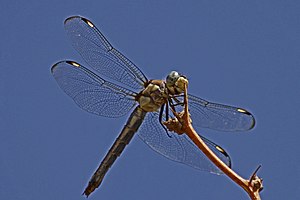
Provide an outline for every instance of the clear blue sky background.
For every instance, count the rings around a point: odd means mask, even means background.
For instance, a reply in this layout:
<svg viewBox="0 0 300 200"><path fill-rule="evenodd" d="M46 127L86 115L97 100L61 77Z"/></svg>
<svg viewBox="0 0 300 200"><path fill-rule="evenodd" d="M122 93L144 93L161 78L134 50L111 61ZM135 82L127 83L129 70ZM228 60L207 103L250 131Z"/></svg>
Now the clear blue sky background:
<svg viewBox="0 0 300 200"><path fill-rule="evenodd" d="M70 16L79 15L87 17L105 34L112 44L138 65L149 78L161 79L172 70L176 69L190 77L190 93L212 101L246 108L253 113L257 121L256 127L251 132L237 133L222 133L202 129L203 134L222 146L229 152L233 160L233 168L244 177L248 177L259 163L263 166L259 174L264 180L263 199L277 200L286 199L300 199L300 157L299 153L300 93L300 1L256 1L208 1L102 1L98 0L82 1L18 1L0 0L1 27L0 33L0 200L53 200L66 199L79 200L84 198L81 194L90 177L128 118L108 119L99 117L85 112L78 108L68 96L63 93L50 73L50 67L56 62L63 59L73 59L83 64L82 59L72 47L63 29L63 20ZM226 177L213 175L167 160L149 148L136 136L110 171L100 188L89 199L120 199L203 199L207 200L224 199L239 200L248 198L244 192Z"/></svg>

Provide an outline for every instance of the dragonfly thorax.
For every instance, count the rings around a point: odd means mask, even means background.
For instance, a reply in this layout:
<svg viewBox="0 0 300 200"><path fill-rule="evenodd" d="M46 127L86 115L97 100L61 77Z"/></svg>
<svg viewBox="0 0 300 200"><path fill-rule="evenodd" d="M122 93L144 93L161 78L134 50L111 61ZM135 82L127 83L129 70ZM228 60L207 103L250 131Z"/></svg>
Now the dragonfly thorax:
<svg viewBox="0 0 300 200"><path fill-rule="evenodd" d="M158 110L161 106L167 102L168 94L167 90L166 85L163 80L151 80L144 90L141 92L139 96L137 101L139 102L141 108L146 111L149 112L153 112Z"/></svg>

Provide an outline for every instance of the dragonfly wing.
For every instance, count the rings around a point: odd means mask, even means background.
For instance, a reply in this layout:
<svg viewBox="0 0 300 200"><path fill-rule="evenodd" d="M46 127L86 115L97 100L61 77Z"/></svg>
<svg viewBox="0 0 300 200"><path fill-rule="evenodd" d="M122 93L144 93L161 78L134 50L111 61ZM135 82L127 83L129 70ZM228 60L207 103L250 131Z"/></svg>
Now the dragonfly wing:
<svg viewBox="0 0 300 200"><path fill-rule="evenodd" d="M193 123L193 125L197 127L208 128L216 130L225 131L240 131L249 130L253 128L255 124L255 120L252 114L245 109L224 105L209 102L193 95L189 95L189 109Z"/></svg>
<svg viewBox="0 0 300 200"><path fill-rule="evenodd" d="M62 61L57 63L51 68L51 72L54 77L59 85L76 103L82 109L94 114L107 117L117 117L125 115L135 104L134 96L137 94L129 90L115 84L106 81L85 67L75 62L71 61Z"/></svg>
<svg viewBox="0 0 300 200"><path fill-rule="evenodd" d="M169 133L170 137L159 122L159 113L148 113L145 119L138 132L139 137L148 145L155 151L161 154L171 160L182 163L200 170L207 171L213 173L220 174L222 173L202 152L185 134L179 135L176 133ZM231 166L231 162L230 158L226 152L219 146L214 143L203 137L202 138L204 141L217 156L229 166Z"/></svg>
<svg viewBox="0 0 300 200"><path fill-rule="evenodd" d="M125 85L135 89L142 89L144 82L147 82L147 79L140 69L120 52L113 47L108 41L102 33L98 30L94 24L88 20L82 17L78 16L67 18L64 23L67 34L70 38L75 49L80 53L84 60L100 74L104 76L125 84Z"/></svg>

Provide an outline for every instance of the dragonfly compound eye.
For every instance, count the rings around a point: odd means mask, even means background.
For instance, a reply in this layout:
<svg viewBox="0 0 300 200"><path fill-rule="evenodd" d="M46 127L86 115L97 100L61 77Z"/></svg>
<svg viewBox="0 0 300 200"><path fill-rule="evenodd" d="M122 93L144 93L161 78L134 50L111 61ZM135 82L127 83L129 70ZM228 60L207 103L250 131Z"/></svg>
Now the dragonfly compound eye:
<svg viewBox="0 0 300 200"><path fill-rule="evenodd" d="M178 73L179 72L173 71L167 76L166 80L167 86L174 86L176 82L180 76L180 74Z"/></svg>

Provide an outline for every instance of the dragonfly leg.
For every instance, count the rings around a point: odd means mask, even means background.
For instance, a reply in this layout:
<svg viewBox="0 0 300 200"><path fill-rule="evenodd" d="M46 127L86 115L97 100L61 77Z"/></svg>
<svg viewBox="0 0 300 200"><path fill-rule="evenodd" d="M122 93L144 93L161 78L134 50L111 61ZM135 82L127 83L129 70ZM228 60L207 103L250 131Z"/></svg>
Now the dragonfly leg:
<svg viewBox="0 0 300 200"><path fill-rule="evenodd" d="M171 106L172 104L174 111L175 109L174 110L175 107L181 105L179 106L184 106L184 102L182 100L182 102L177 98L175 97L183 97L183 95L174 95L171 99L170 97L170 101L169 99ZM175 103L173 101L174 99Z"/></svg>
<svg viewBox="0 0 300 200"><path fill-rule="evenodd" d="M165 104L163 104L160 110L159 118L159 122L166 132L167 136L170 138L172 137L169 133L167 129L163 123L162 121L163 121L162 117L163 119L163 113ZM166 119L167 121L169 117L168 114L169 114L167 110L166 113ZM168 105L166 106L167 108L168 111Z"/></svg>

